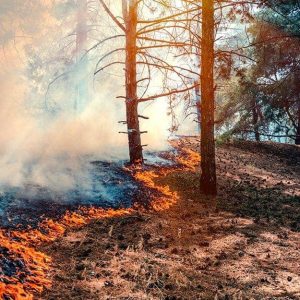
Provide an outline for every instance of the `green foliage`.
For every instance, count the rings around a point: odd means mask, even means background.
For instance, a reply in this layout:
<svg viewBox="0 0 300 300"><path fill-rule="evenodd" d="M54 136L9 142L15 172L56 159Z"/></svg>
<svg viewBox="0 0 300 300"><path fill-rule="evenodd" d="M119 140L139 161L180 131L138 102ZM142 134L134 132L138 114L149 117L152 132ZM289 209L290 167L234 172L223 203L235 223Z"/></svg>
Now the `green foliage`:
<svg viewBox="0 0 300 300"><path fill-rule="evenodd" d="M265 21L277 26L282 30L295 36L300 37L300 5L299 1L295 0L269 0L265 2L266 9L262 11L262 16Z"/></svg>
<svg viewBox="0 0 300 300"><path fill-rule="evenodd" d="M252 43L254 47L248 53L256 62L246 72L243 68L237 74L237 79L235 79L235 85L230 85L226 95L226 100L219 115L220 120L230 120L232 124L229 130L232 135L250 136L244 133L256 131L267 137L272 137L285 136L293 141L299 133L300 115L299 116L300 107L300 86L299 82L300 74L300 58L299 54L300 44L300 5L299 1L277 1L266 1L257 15L255 21L248 31L252 38Z"/></svg>

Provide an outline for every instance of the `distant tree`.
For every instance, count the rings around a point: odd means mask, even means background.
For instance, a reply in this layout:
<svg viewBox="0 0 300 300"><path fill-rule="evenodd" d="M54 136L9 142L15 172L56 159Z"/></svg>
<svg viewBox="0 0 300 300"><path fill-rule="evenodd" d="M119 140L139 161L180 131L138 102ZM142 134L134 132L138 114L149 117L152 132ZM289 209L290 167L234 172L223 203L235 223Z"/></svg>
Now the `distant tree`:
<svg viewBox="0 0 300 300"><path fill-rule="evenodd" d="M52 36L51 52L46 55L43 63L45 67L48 67L47 74L50 74L50 78L45 78L43 82L47 82L45 101L45 108L47 112L54 114L60 111L67 111L75 113L81 113L87 106L89 100L89 67L88 69L89 58L85 51L89 48L91 37L90 31L96 30L90 20L92 16L90 2L86 0L63 0L54 2L51 12L57 23L57 33ZM48 43L45 47L49 47Z"/></svg>
<svg viewBox="0 0 300 300"><path fill-rule="evenodd" d="M233 66L236 71L230 85L224 95L224 100L218 112L217 124L220 129L224 123L228 131L225 135L236 135L244 138L278 140L290 141L294 140L297 145L299 141L299 118L300 114L299 105L299 71L299 7L298 1L270 1L262 1L253 15L252 25L248 26L247 33L249 44L240 48L244 50L243 54L250 58L251 62L248 66L238 65Z"/></svg>
<svg viewBox="0 0 300 300"><path fill-rule="evenodd" d="M260 90L255 81L255 78L250 70L247 72L242 72L237 76L233 76L230 80L223 94L223 101L218 110L217 119L216 123L218 128L227 128L227 131L223 135L227 137L230 136L240 136L244 138L253 138L257 141L261 141L261 134L265 128L265 121L262 109L265 96Z"/></svg>
<svg viewBox="0 0 300 300"><path fill-rule="evenodd" d="M265 24L260 29L260 33L256 40L256 52L258 63L255 67L255 74L257 83L260 88L260 92L264 94L265 100L263 104L265 109L265 118L270 124L271 134L275 135L284 134L288 137L294 139L296 144L299 144L300 126L300 88L298 83L300 76L300 59L299 55L300 39L288 36L283 32L278 30L271 25ZM271 40L276 39L276 43Z"/></svg>
<svg viewBox="0 0 300 300"><path fill-rule="evenodd" d="M75 35L76 33L76 57L77 73L81 75L76 77L75 97L74 102L74 110L77 112L81 112L86 108L88 100L88 82L87 78L88 70L88 56L84 55L88 45L88 4L87 0L77 0L77 21Z"/></svg>
<svg viewBox="0 0 300 300"><path fill-rule="evenodd" d="M277 123L283 123L285 128L291 128L287 132L287 136L293 138L296 144L300 145L300 87L299 83L300 73L300 58L299 54L300 42L300 1L295 1L270 0L265 2L265 8L260 15L261 20L260 25L262 28L260 33L257 37L257 45L256 49L257 53L261 59L261 63L257 66L258 75L267 80L263 90L268 94L270 101L269 105L275 111L268 116L274 119L278 116ZM283 126L279 124L277 127Z"/></svg>
<svg viewBox="0 0 300 300"><path fill-rule="evenodd" d="M290 34L291 36L300 38L300 0L262 0L262 7L263 9L260 16L263 20L275 26L279 29L285 32Z"/></svg>

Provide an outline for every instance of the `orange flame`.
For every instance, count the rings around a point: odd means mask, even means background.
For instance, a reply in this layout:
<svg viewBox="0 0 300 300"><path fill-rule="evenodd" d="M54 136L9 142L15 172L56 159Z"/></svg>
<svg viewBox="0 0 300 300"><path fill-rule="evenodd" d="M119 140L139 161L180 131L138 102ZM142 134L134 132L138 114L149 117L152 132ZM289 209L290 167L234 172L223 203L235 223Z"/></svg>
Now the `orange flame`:
<svg viewBox="0 0 300 300"><path fill-rule="evenodd" d="M76 212L68 212L58 221L47 219L39 224L38 229L31 229L20 231L17 230L11 231L0 230L0 247L8 250L9 255L15 259L19 259L23 261L28 271L23 282L18 281L18 275L14 277L10 277L0 274L0 298L2 299L6 296L16 300L29 300L33 299L35 293L41 293L43 289L51 287L51 281L47 275L51 267L51 258L44 253L36 250L37 247L43 243L53 241L64 234L67 228L72 228L79 227L84 225L95 219L118 217L132 213L137 209L142 208L114 209L91 208L83 207ZM143 167L127 169L134 177L137 180L147 187L158 192L151 195L151 206L155 211L159 211L168 209L178 201L179 197L177 193L172 191L169 186L162 186L155 183L155 179L173 172L174 168L158 168L154 170L144 170ZM195 170L199 163L200 157L196 152L188 149L180 149L180 156L172 158L180 165L175 167L176 170ZM0 259L4 255L0 254Z"/></svg>

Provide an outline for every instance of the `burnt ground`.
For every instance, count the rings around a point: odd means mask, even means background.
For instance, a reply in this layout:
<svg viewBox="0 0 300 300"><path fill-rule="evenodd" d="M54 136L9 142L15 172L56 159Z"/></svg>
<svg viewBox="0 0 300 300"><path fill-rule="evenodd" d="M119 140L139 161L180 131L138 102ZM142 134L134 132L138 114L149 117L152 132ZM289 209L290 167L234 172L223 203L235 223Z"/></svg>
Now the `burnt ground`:
<svg viewBox="0 0 300 300"><path fill-rule="evenodd" d="M215 199L204 197L199 191L199 173L191 171L175 171L164 177L157 178L156 183L160 185L168 185L181 196L179 202L170 209L159 212L136 213L129 216L96 221L82 228L66 232L64 237L42 249L53 258L53 287L42 294L39 299L85 300L94 299L246 299L300 299L300 147L269 143L236 142L235 143L218 146L217 162L218 166L219 196ZM198 146L195 139L186 139L178 143L196 150Z"/></svg>
<svg viewBox="0 0 300 300"><path fill-rule="evenodd" d="M141 198L145 198L146 192L142 185L138 182L134 181L131 175L123 169L123 163L94 161L88 162L83 166L88 170L85 175L78 178L74 177L79 183L83 182L83 184L76 184L74 188L69 190L56 191L34 184L28 184L18 188L6 188L0 195L0 227L3 229L27 229L29 225L32 228L37 228L42 221L46 219L58 220L62 218L66 212L77 212L82 206L87 207L116 208L130 207Z"/></svg>

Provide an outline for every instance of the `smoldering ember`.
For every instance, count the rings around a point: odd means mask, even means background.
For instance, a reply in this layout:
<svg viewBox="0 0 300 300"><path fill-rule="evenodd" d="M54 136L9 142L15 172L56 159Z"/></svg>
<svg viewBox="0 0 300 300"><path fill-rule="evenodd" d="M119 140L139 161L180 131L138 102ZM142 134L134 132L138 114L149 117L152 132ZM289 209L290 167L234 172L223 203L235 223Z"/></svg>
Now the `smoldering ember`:
<svg viewBox="0 0 300 300"><path fill-rule="evenodd" d="M278 0L201 0L0 0L0 252L0 300L229 300L300 300L300 1Z"/></svg>

